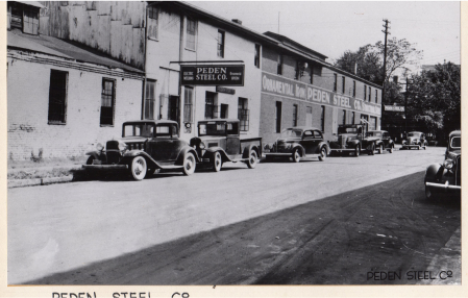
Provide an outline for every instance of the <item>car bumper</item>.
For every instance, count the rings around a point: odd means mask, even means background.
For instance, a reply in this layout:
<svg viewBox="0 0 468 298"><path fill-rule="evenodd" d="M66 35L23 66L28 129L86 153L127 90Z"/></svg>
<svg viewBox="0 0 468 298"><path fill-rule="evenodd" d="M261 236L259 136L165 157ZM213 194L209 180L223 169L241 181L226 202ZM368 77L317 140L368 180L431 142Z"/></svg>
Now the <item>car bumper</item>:
<svg viewBox="0 0 468 298"><path fill-rule="evenodd" d="M458 192L461 191L461 186L455 185L450 185L447 180L447 182L445 184L441 183L427 182L425 183L426 187L428 187L436 189L442 189L448 191Z"/></svg>
<svg viewBox="0 0 468 298"><path fill-rule="evenodd" d="M128 165L124 164L118 164L114 165L83 165L82 168L89 170L124 170L128 169Z"/></svg>

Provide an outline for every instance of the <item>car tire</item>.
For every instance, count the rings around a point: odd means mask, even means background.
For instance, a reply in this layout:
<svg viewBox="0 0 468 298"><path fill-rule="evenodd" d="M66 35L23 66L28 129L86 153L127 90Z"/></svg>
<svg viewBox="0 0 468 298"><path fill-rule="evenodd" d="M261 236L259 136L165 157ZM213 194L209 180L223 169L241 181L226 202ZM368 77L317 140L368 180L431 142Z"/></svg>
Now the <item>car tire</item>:
<svg viewBox="0 0 468 298"><path fill-rule="evenodd" d="M92 165L96 163L97 159L96 160L95 156L91 155L91 157L90 155L86 162L86 165Z"/></svg>
<svg viewBox="0 0 468 298"><path fill-rule="evenodd" d="M215 172L219 172L221 170L222 166L222 157L219 151L217 151L213 154L211 162L213 167L213 169Z"/></svg>
<svg viewBox="0 0 468 298"><path fill-rule="evenodd" d="M255 167L257 163L258 159L258 158L257 154L255 150L250 150L249 157L247 161L247 164L250 169L256 168Z"/></svg>
<svg viewBox="0 0 468 298"><path fill-rule="evenodd" d="M420 144L417 144L417 149L420 150L421 146Z"/></svg>
<svg viewBox="0 0 468 298"><path fill-rule="evenodd" d="M393 153L394 149L393 145L391 148L390 146L389 153Z"/></svg>
<svg viewBox="0 0 468 298"><path fill-rule="evenodd" d="M147 173L147 164L145 158L141 156L136 156L138 157L133 158L130 165L130 169L132 177L135 180L140 181L144 179Z"/></svg>
<svg viewBox="0 0 468 298"><path fill-rule="evenodd" d="M375 148L375 144L373 143L370 148L368 154L369 155L374 155Z"/></svg>
<svg viewBox="0 0 468 298"><path fill-rule="evenodd" d="M357 146L355 148L355 157L359 157L360 153L360 148L361 147Z"/></svg>
<svg viewBox="0 0 468 298"><path fill-rule="evenodd" d="M379 154L383 154L384 150L384 148L383 144L380 144L379 147L378 152Z"/></svg>
<svg viewBox="0 0 468 298"><path fill-rule="evenodd" d="M320 150L320 152L319 157L318 157L320 161L324 161L327 157L327 149L324 145Z"/></svg>
<svg viewBox="0 0 468 298"><path fill-rule="evenodd" d="M194 173L196 168L196 160L194 154L190 152L187 152L184 157L183 162L183 173L188 176Z"/></svg>
<svg viewBox="0 0 468 298"><path fill-rule="evenodd" d="M425 190L425 196L426 200L435 200L437 197L437 193L435 189L431 189L430 187L426 186L426 184L427 180L425 178L424 182Z"/></svg>
<svg viewBox="0 0 468 298"><path fill-rule="evenodd" d="M300 162L301 156L300 150L296 148L293 153L292 157L293 161L297 163Z"/></svg>

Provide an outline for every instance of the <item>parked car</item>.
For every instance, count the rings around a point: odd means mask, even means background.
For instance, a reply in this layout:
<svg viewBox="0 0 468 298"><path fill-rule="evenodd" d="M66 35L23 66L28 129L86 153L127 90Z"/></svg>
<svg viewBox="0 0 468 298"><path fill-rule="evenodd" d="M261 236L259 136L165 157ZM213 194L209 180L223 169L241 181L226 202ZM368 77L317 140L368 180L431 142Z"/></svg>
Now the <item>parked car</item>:
<svg viewBox="0 0 468 298"><path fill-rule="evenodd" d="M393 153L394 147L395 145L393 140L388 132L384 130L371 130L367 132L367 138L375 137L380 139L375 142L378 154L382 154L386 149L389 153Z"/></svg>
<svg viewBox="0 0 468 298"><path fill-rule="evenodd" d="M374 155L377 146L381 141L381 137L370 136L366 136L366 125L362 124L345 124L343 125L339 125L338 130L338 140L330 143L331 151L339 153L354 153L355 156L359 156L362 151L366 151L370 155Z"/></svg>
<svg viewBox="0 0 468 298"><path fill-rule="evenodd" d="M239 120L235 119L213 119L198 122L198 137L190 139L190 145L196 150L197 154L200 158L200 162L206 164L211 164L215 172L221 171L223 163L228 162L245 162L249 168L255 168L259 157L262 153L262 139L258 138L240 139Z"/></svg>
<svg viewBox="0 0 468 298"><path fill-rule="evenodd" d="M193 174L196 168L196 165L199 160L196 150L188 145L188 143L178 138L178 126L177 122L166 120L154 121L145 120L141 121L132 121L123 123L122 135L122 139L107 141L105 149L101 144L97 144L97 151L88 152L87 155L90 155L84 168L88 170L106 170L110 171L119 170L129 171L134 180L143 180L147 174L152 174L156 169L175 170L179 170L188 175Z"/></svg>
<svg viewBox="0 0 468 298"><path fill-rule="evenodd" d="M402 140L402 149L410 149L417 148L418 150L422 148L425 150L427 145L427 143L425 135L423 132L415 131L411 131L413 132L408 132L405 137L406 138Z"/></svg>
<svg viewBox="0 0 468 298"><path fill-rule="evenodd" d="M449 139L445 155L445 160L443 164L432 164L427 168L424 180L426 198L430 199L442 193L461 193L461 173L462 169L461 162L461 131L457 130L450 133L449 135Z"/></svg>
<svg viewBox="0 0 468 298"><path fill-rule="evenodd" d="M324 161L328 155L330 149L328 143L324 138L320 129L313 127L294 127L283 129L279 138L274 144L265 146L264 152L267 160L271 160L276 157L290 157L294 162L298 162L303 158L318 157L319 161Z"/></svg>

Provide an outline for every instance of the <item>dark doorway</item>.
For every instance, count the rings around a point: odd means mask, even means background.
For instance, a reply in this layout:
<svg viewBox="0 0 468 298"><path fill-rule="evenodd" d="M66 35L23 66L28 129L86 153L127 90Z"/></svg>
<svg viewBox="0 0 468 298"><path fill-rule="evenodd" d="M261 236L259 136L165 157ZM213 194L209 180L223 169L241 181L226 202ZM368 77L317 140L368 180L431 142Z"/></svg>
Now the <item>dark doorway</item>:
<svg viewBox="0 0 468 298"><path fill-rule="evenodd" d="M179 97L177 96L171 96L173 95L169 96L168 113L168 119L171 120L176 121L179 125L180 127L180 123L179 114L180 116L179 109Z"/></svg>
<svg viewBox="0 0 468 298"><path fill-rule="evenodd" d="M228 117L228 111L229 105L225 104L221 104L221 114L220 118L223 119L229 118Z"/></svg>

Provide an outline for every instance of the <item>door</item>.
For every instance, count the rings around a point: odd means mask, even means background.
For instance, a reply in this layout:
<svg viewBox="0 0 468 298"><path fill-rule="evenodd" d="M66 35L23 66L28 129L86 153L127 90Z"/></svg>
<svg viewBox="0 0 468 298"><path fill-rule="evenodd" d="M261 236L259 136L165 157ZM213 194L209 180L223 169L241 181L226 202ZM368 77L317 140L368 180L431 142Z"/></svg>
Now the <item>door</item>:
<svg viewBox="0 0 468 298"><path fill-rule="evenodd" d="M174 142L172 138L170 129L170 125L157 125L156 130L155 136L150 142L150 152L151 157L155 159L155 160L164 164L171 160L171 156L174 149Z"/></svg>
<svg viewBox="0 0 468 298"><path fill-rule="evenodd" d="M227 119L228 117L228 111L229 105L225 104L221 104L220 118L223 119Z"/></svg>
<svg viewBox="0 0 468 298"><path fill-rule="evenodd" d="M310 130L306 130L303 134L301 142L301 145L305 148L306 154L313 154L317 153L318 145L323 139L322 136L321 132L317 131Z"/></svg>
<svg viewBox="0 0 468 298"><path fill-rule="evenodd" d="M307 106L309 107L307 107L306 120L306 126L312 126L312 119L313 121L312 114L312 107Z"/></svg>
<svg viewBox="0 0 468 298"><path fill-rule="evenodd" d="M239 133L238 123L234 122L230 122L232 123L226 123L226 153L229 155L233 156L241 154L241 146L240 142Z"/></svg>
<svg viewBox="0 0 468 298"><path fill-rule="evenodd" d="M180 124L179 101L179 97L177 96L171 96L173 95L169 96L168 113L168 119L171 120L176 121L180 127Z"/></svg>

